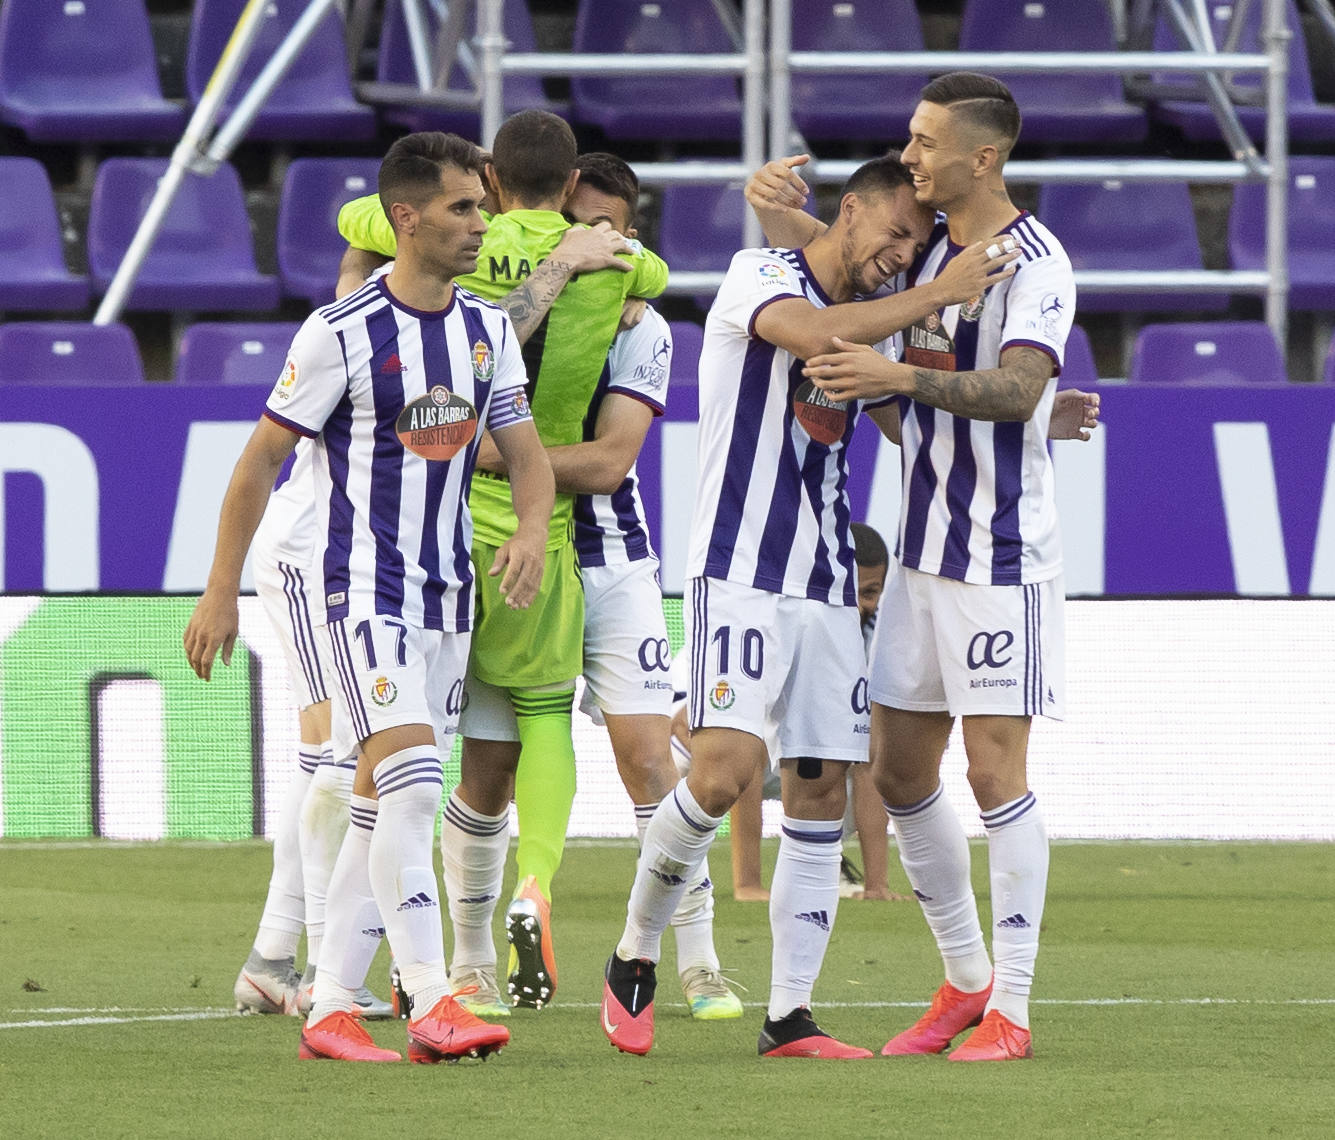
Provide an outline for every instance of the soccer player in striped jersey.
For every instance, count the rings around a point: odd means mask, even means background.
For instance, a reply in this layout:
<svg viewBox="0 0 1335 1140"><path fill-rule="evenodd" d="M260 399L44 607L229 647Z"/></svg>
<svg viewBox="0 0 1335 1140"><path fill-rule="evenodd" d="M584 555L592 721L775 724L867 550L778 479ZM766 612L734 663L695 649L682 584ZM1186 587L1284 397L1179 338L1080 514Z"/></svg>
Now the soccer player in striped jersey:
<svg viewBox="0 0 1335 1140"><path fill-rule="evenodd" d="M872 1056L826 1035L811 1017L810 1000L836 912L847 765L866 760L868 703L846 485L846 447L863 404L830 400L801 375L802 361L832 348L837 336L873 345L938 308L981 293L994 273L1009 275L1009 258L991 258L978 246L925 288L861 301L911 265L932 232L933 212L916 201L906 169L889 156L862 165L846 183L834 225L802 249L743 250L735 255L708 317L700 366L700 474L688 565L689 601L691 769L649 822L621 940L607 964L601 1019L604 1032L621 1051L644 1054L652 1047L654 992L662 931L704 858L723 816L766 758L763 737L771 718L778 720L784 819L770 902L773 954L769 1009L758 1043L761 1055L842 1058Z"/></svg>
<svg viewBox="0 0 1335 1140"><path fill-rule="evenodd" d="M473 616L473 579L467 494L480 428L488 428L509 465L518 527L489 568L507 605L523 609L539 590L554 489L551 470L528 412L522 355L505 313L455 286L453 279L474 269L485 224L479 212L483 194L476 147L456 136L427 132L398 139L382 162L378 189L400 243L392 271L308 318L295 338L282 376L239 462L226 494L210 580L184 634L191 667L206 681L219 648L227 663L237 634L236 595L242 563L279 468L301 436L314 439L320 583L313 617L328 626L338 680L332 720L335 755L360 749L349 828L331 881L327 924L312 1012L301 1037L301 1057L372 1061L399 1060L399 1053L377 1047L353 1015L356 980L344 973L357 924L377 905L410 1002L409 1057L427 1064L495 1051L509 1040L508 1030L479 1020L453 999L447 981L432 843L442 786L442 757L456 731Z"/></svg>
<svg viewBox="0 0 1335 1140"><path fill-rule="evenodd" d="M1064 684L1062 561L1051 464L1047 448L1056 382L1076 305L1072 267L1058 240L1035 217L1011 204L1002 170L1020 131L1020 113L1006 85L988 76L954 72L926 85L909 127L911 140L903 155L920 203L945 213L915 271L919 287L938 278L970 243L1013 241L1022 253L1013 277L970 299L927 313L906 330L903 362L893 362L869 348L847 344L808 360L805 372L832 400L893 398L901 424L904 483L896 568L886 588L871 669L873 773L893 822L903 863L943 957L946 977L923 1019L885 1044L885 1054L937 1053L968 1027L978 1026L949 1056L963 1062L1032 1057L1028 1005L1044 905L1049 855L1043 823L1025 770L1032 716L1062 717ZM942 795L938 769L956 716L962 719L969 779L987 833L992 895L992 960L984 942L970 880L969 851L961 825Z"/></svg>
<svg viewBox="0 0 1335 1140"><path fill-rule="evenodd" d="M327 887L347 827L356 759L333 757L327 675L332 673L332 658L325 628L311 619L310 591L316 587L313 444L304 438L297 445L289 477L272 493L251 547L256 592L282 649L299 718L298 768L286 792L274 837L272 875L255 942L233 988L239 1009L263 1013L307 1013L325 925ZM364 1018L391 1017L391 1007L362 986L355 1001ZM294 957L303 927L307 938L305 973L299 977L294 972ZM380 942L377 925L363 943L369 962Z"/></svg>

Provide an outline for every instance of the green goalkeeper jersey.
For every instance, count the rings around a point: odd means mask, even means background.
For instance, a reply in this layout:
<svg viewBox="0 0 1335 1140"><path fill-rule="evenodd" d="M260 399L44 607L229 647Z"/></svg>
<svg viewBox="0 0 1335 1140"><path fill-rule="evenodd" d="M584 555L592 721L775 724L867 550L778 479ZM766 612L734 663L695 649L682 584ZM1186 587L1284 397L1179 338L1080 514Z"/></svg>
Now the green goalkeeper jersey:
<svg viewBox="0 0 1335 1140"><path fill-rule="evenodd" d="M606 270L573 277L557 297L544 320L523 347L532 415L543 444L549 446L576 444L583 440L583 424L592 400L627 296L653 298L664 292L669 268L657 255L633 243L637 251L625 256L634 267L630 273ZM572 224L555 211L521 209L488 216L476 272L455 279L460 286L486 299L495 300L522 284L536 266L549 255ZM517 526L507 481L475 478L469 497L476 537L498 547L513 534ZM339 232L352 246L392 257L396 251L395 235L377 196L370 195L345 204L338 217ZM547 548L554 550L569 540L574 495L558 492Z"/></svg>

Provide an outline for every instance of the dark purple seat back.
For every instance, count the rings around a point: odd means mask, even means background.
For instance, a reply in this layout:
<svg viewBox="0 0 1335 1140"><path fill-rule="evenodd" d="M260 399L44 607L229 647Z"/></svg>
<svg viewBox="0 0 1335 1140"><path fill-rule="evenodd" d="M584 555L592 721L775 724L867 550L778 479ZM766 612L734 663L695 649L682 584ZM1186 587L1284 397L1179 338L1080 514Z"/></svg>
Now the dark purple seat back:
<svg viewBox="0 0 1335 1140"><path fill-rule="evenodd" d="M126 307L135 309L228 310L267 310L276 307L280 295L277 278L258 273L241 183L234 168L226 162L209 177L186 174L143 265ZM108 286L169 163L166 159L117 157L104 160L98 168L90 208L88 231L88 263L95 287L100 293Z"/></svg>
<svg viewBox="0 0 1335 1140"><path fill-rule="evenodd" d="M0 200L20 207L0 211L0 310L80 310L89 302L88 278L69 273L64 260L60 224L49 178L43 165L32 157L0 156Z"/></svg>
<svg viewBox="0 0 1335 1140"><path fill-rule="evenodd" d="M1322 310L1335 308L1335 158L1290 156L1287 213L1290 307L1299 310ZM1237 184L1229 220L1229 246L1231 262L1236 269L1263 269L1265 265L1266 188L1264 184Z"/></svg>
<svg viewBox="0 0 1335 1140"><path fill-rule="evenodd" d="M326 12L301 52L271 94L246 133L250 139L335 140L371 138L377 129L374 111L354 99L349 73L343 22L336 9ZM195 0L186 59L186 88L192 100L199 102L245 5L245 0ZM269 0L268 11L236 84L228 96L225 113L235 107L308 4L308 0Z"/></svg>
<svg viewBox="0 0 1335 1140"><path fill-rule="evenodd" d="M706 140L740 138L741 109L737 78L730 75L642 76L578 77L571 79L573 117L582 124L598 127L611 139L646 138L665 140ZM576 53L679 53L694 54L731 53L736 49L710 0L579 0L573 48Z"/></svg>
<svg viewBox="0 0 1335 1140"><path fill-rule="evenodd" d="M1150 324L1141 330L1135 343L1128 379L1133 382L1210 383L1242 384L1284 382L1287 378L1282 357L1268 326L1259 321Z"/></svg>
<svg viewBox="0 0 1335 1140"><path fill-rule="evenodd" d="M78 387L110 387L140 384L146 381L136 341L130 330L120 323L98 326L87 323L62 322L14 322L0 325L0 384L47 385Z"/></svg>
<svg viewBox="0 0 1335 1140"><path fill-rule="evenodd" d="M380 82L416 85L417 79L412 60L405 18L400 0L387 0L377 58L377 78ZM385 106L381 112L385 121L408 130L442 130L458 133L469 139L478 139L480 131L480 116L477 110L405 106ZM503 81L505 115L535 107L563 114L569 109L545 95L540 77L533 75L507 75ZM509 51L529 53L537 49L529 10L523 0L505 0L502 14L504 35L510 43ZM452 91L470 91L474 89L462 60L457 60L450 72L447 88ZM433 44L441 24L431 5L423 5L428 43ZM462 57L468 49L464 45L473 38L473 22L470 17L458 54Z"/></svg>
<svg viewBox="0 0 1335 1140"><path fill-rule="evenodd" d="M1021 139L1026 142L1137 141L1144 138L1147 127L1145 111L1126 102L1119 75L1071 72L1064 74L1009 74L999 71L1020 107L1023 120ZM1116 43L1106 1L1100 0L969 0L961 23L960 50L1004 52L1049 51L1115 51Z"/></svg>
<svg viewBox="0 0 1335 1140"><path fill-rule="evenodd" d="M1059 387L1087 390L1098 385L1099 379L1091 345L1086 331L1080 325L1073 325L1065 345L1062 371L1059 376Z"/></svg>
<svg viewBox="0 0 1335 1140"><path fill-rule="evenodd" d="M673 351L671 367L671 384L693 386L698 385L698 366L703 343L704 327L695 321L681 320L669 322L673 343Z"/></svg>
<svg viewBox="0 0 1335 1140"><path fill-rule="evenodd" d="M304 158L294 160L288 168L280 198L277 229L277 257L284 290L288 295L304 297L315 307L333 301L339 260L348 243L338 233L337 216L343 203L376 192L379 160L367 158Z"/></svg>
<svg viewBox="0 0 1335 1140"><path fill-rule="evenodd" d="M927 82L927 74L843 75L836 73L793 72L791 76L791 105L794 122L808 140L862 140L881 148L907 140L907 127L922 86ZM924 46L918 10L912 0L793 0L792 45L795 51L922 51Z"/></svg>
<svg viewBox="0 0 1335 1140"><path fill-rule="evenodd" d="M291 342L301 324L293 322L199 322L188 327L182 337L178 351L175 375L175 383L193 386L228 385L261 385L273 387L282 372Z"/></svg>
<svg viewBox="0 0 1335 1140"><path fill-rule="evenodd" d="M1063 244L1075 269L1202 269L1203 263L1189 190L1185 183L1139 183L1110 180L1101 183L1044 185L1040 191L1038 215ZM1084 311L1158 311L1217 310L1226 307L1226 296L1176 291L1159 294L1082 292L1078 307Z"/></svg>
<svg viewBox="0 0 1335 1140"><path fill-rule="evenodd" d="M0 7L0 119L23 130L33 140L60 142L140 142L172 139L180 135L186 122L186 109L163 98L145 0L6 0Z"/></svg>

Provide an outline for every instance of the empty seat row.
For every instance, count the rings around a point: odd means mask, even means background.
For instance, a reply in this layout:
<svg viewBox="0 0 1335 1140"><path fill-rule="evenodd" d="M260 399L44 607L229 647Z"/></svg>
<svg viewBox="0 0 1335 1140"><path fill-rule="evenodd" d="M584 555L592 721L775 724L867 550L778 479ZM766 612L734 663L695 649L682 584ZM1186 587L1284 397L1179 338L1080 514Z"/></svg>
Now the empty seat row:
<svg viewBox="0 0 1335 1140"><path fill-rule="evenodd" d="M163 98L145 0L7 0L0 10L0 118L40 142L169 141L182 134L188 109ZM572 78L570 112L576 122L600 129L608 138L705 141L740 137L741 111L738 82L732 75L583 76ZM331 7L248 131L251 138L290 140L368 139L378 130L377 114L353 95L342 17ZM578 0L573 47L577 53L730 53L738 49L712 0ZM1137 142L1146 137L1146 109L1127 101L1119 75L1078 73L1006 76L1024 113L1026 142ZM795 72L791 91L794 122L809 139L901 140L926 73L882 76ZM1106 0L967 0L961 24L961 51L1110 51L1116 46ZM793 49L807 51L922 51L922 24L915 0L793 0ZM192 104L200 101L246 0L197 0L193 7L185 70L186 91ZM1316 104L1297 8L1287 0L1291 35L1288 82L1290 134L1299 141L1335 140L1335 106ZM1167 97L1152 101L1150 115L1196 139L1218 138L1218 129L1195 76L1154 76ZM309 0L269 0L263 24L226 109L234 105L304 10ZM416 83L401 0L387 0L381 29L375 77L382 83ZM395 127L453 129L476 138L478 114L469 110L391 104L383 117ZM537 76L509 76L505 83L506 111L541 105L556 109ZM504 30L513 51L535 50L531 17L523 0L510 0L503 8ZM470 89L477 71L467 28L445 84L450 91ZM1237 44L1239 51L1259 51L1261 3L1246 6ZM1226 42L1233 5L1208 5L1217 42ZM1154 48L1178 51L1184 46L1162 16L1154 29ZM1252 106L1239 111L1244 125L1258 140L1264 133L1264 109ZM434 43L442 25L436 4L423 4L428 43ZM1240 77L1240 90L1256 90L1260 76Z"/></svg>
<svg viewBox="0 0 1335 1140"><path fill-rule="evenodd" d="M1133 382L1230 384L1281 383L1288 380L1283 360L1270 329L1260 321L1221 321L1147 325L1137 334L1128 381ZM146 382L134 335L121 323L98 326L80 322L14 322L0 326L0 383L27 385L122 386ZM293 322L199 322L186 328L177 353L174 382L185 385L272 385L282 371L287 349L299 326ZM670 322L674 340L672 384L693 386L703 339L701 326L693 322ZM1078 324L1068 338L1061 386L1088 389L1100 383L1088 337ZM1335 344L1333 340L1323 368L1323 381L1335 384Z"/></svg>

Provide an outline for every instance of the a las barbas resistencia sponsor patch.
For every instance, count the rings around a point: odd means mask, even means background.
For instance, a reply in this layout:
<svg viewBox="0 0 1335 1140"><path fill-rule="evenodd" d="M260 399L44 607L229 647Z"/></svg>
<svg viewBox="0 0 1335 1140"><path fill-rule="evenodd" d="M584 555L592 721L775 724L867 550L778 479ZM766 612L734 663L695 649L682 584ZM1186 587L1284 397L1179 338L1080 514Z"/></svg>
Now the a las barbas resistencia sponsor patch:
<svg viewBox="0 0 1335 1140"><path fill-rule="evenodd" d="M842 438L847 427L850 403L833 399L810 380L804 380L793 395L793 410L796 420L813 440L830 447Z"/></svg>
<svg viewBox="0 0 1335 1140"><path fill-rule="evenodd" d="M405 406L395 423L398 437L406 449L427 460L448 461L473 440L477 432L478 415L474 406L466 399L441 385L437 385Z"/></svg>

